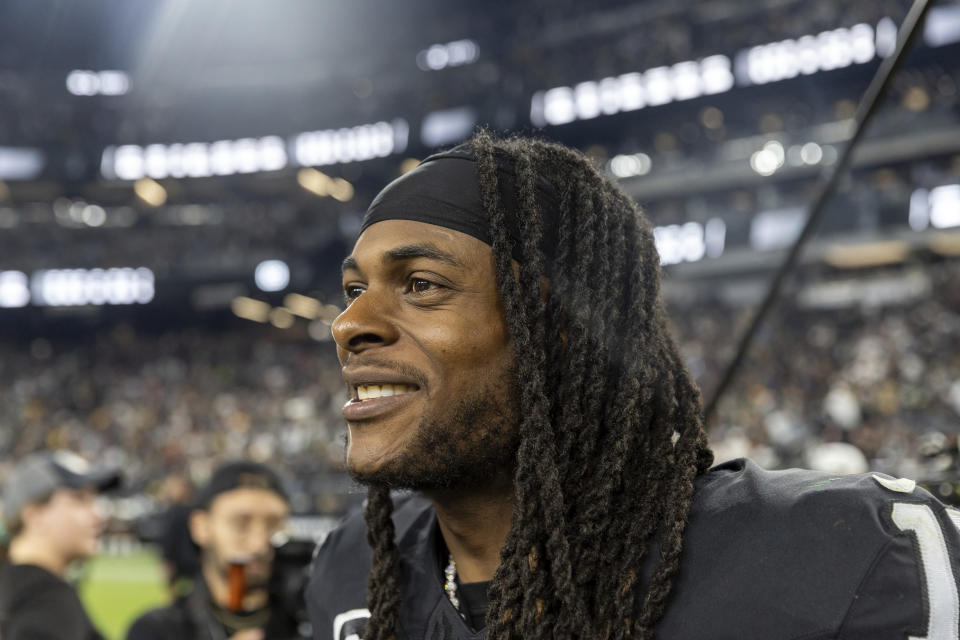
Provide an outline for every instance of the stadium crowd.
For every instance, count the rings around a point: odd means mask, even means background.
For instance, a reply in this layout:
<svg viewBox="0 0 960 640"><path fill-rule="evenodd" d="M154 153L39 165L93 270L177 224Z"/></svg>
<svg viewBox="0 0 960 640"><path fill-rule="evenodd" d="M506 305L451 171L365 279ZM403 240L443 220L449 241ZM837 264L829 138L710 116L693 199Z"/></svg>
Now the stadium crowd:
<svg viewBox="0 0 960 640"><path fill-rule="evenodd" d="M132 490L155 491L167 474L182 473L200 483L222 460L244 456L288 470L301 489L292 504L298 511L338 513L351 489L342 467L343 426L339 410L346 398L332 345L308 339L299 325L286 331L244 323L228 331L189 329L155 335L122 325L83 344L36 339L28 345L0 343L0 455L4 466L42 448L69 448L89 458L105 460L127 469ZM951 455L933 455L957 447L946 434L955 433L960 409L960 264L947 261L931 268L934 294L921 302L824 310L808 308L794 300L783 303L767 323L735 383L720 404L711 434L720 459L745 454L770 467L810 465L812 448L819 443L846 442L859 448L871 468L921 479L948 476L957 464ZM673 304L670 312L688 364L708 399L735 347L736 331L745 325L751 309L734 309L717 301Z"/></svg>

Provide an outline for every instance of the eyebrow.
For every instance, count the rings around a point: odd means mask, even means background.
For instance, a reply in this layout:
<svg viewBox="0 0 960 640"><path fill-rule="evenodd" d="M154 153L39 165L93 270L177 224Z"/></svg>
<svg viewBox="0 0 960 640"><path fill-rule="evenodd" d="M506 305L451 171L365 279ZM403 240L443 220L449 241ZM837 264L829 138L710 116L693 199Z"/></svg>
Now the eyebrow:
<svg viewBox="0 0 960 640"><path fill-rule="evenodd" d="M424 243L401 246L387 251L380 260L384 263L397 262L419 258L425 258L439 261L458 268L464 268L464 263L454 255L431 244ZM354 256L349 256L342 261L342 271L352 270L359 270L358 264Z"/></svg>

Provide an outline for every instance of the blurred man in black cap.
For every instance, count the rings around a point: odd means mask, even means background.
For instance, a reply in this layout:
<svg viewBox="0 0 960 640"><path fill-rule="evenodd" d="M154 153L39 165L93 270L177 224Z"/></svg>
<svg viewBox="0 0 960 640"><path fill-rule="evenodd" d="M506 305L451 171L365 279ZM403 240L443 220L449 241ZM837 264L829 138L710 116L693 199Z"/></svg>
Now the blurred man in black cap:
<svg viewBox="0 0 960 640"><path fill-rule="evenodd" d="M151 640L165 638L216 640L250 640L297 637L297 621L272 599L269 588L275 552L270 540L287 526L289 513L289 500L280 478L269 467L249 461L227 463L215 472L209 482L199 493L189 520L191 537L201 550L201 573L195 578L193 590L169 606L148 612L139 618L128 631L127 640Z"/></svg>
<svg viewBox="0 0 960 640"><path fill-rule="evenodd" d="M88 640L102 637L89 619L74 588L64 580L65 571L73 562L87 558L96 553L104 519L96 503L97 493L116 487L121 482L118 470L93 470L84 459L65 451L36 454L25 459L5 481L3 493L3 515L10 538L8 562L0 568L0 636L6 640Z"/></svg>

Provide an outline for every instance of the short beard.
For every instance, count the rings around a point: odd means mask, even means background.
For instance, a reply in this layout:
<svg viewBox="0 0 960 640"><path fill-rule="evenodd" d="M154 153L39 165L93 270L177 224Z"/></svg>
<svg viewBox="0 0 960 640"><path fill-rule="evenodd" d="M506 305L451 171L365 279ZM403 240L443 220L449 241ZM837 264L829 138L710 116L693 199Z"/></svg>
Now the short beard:
<svg viewBox="0 0 960 640"><path fill-rule="evenodd" d="M461 399L450 412L441 417L425 417L418 427L409 445L394 459L376 471L368 472L357 472L351 469L350 474L355 481L368 486L383 486L393 489L408 489L418 491L432 491L486 487L512 478L519 441L517 404L513 393L515 376L511 370L504 392L492 386L482 389L471 397Z"/></svg>

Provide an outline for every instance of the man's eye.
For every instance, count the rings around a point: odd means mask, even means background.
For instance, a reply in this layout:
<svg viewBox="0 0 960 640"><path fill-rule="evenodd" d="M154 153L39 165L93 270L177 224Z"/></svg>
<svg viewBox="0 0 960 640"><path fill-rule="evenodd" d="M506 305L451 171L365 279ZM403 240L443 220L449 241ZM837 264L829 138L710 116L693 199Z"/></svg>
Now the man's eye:
<svg viewBox="0 0 960 640"><path fill-rule="evenodd" d="M434 282L420 278L412 278L410 283L411 291L417 293L425 293L439 287Z"/></svg>
<svg viewBox="0 0 960 640"><path fill-rule="evenodd" d="M364 290L363 287L355 285L350 285L345 287L344 288L344 297L346 302L350 302L357 298L358 296L362 294Z"/></svg>

